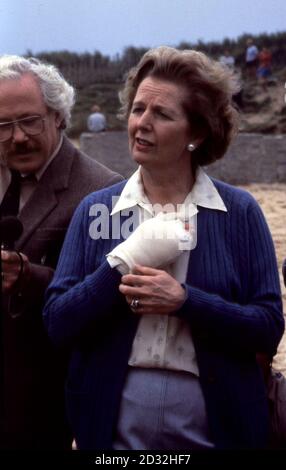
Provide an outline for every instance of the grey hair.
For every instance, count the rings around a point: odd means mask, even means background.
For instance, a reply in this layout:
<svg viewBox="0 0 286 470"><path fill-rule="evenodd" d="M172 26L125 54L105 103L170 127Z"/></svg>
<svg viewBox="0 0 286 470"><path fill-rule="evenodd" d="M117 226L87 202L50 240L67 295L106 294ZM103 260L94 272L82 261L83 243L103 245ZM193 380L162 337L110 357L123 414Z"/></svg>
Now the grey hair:
<svg viewBox="0 0 286 470"><path fill-rule="evenodd" d="M35 58L26 58L14 55L2 55L0 58L0 81L4 80L17 79L21 78L24 74L32 74L38 82L45 103L48 108L58 112L62 119L61 127L65 128L70 126L71 110L75 102L75 90L63 77L56 67L50 64L46 64Z"/></svg>
<svg viewBox="0 0 286 470"><path fill-rule="evenodd" d="M146 52L137 65L129 71L125 84L119 95L121 106L119 117L128 118L139 85L147 77L152 77L176 83L187 91L186 98L182 104L187 116L192 130L195 136L203 136L203 141L192 154L192 162L196 165L206 165L222 157L225 153L232 139L238 131L238 114L233 105L232 96L239 91L239 83L234 74L217 62L207 57L204 53L192 50L180 50L164 45Z"/></svg>

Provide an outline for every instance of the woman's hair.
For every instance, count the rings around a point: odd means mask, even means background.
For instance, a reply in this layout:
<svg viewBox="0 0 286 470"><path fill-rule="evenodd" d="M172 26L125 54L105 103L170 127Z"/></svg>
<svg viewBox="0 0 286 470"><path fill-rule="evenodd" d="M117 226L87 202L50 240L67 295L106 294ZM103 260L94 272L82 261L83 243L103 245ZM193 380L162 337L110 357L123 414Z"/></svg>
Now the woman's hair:
<svg viewBox="0 0 286 470"><path fill-rule="evenodd" d="M27 74L32 74L39 84L45 104L49 108L59 113L62 118L61 128L67 128L70 124L71 110L75 100L75 92L73 87L67 83L55 66L46 64L34 58L26 58L14 55L4 55L0 57L0 81L8 79L18 79Z"/></svg>
<svg viewBox="0 0 286 470"><path fill-rule="evenodd" d="M202 143L192 152L194 165L207 165L223 156L238 128L238 113L232 102L232 98L239 90L239 84L232 72L217 62L209 58L203 53L191 50L179 50L169 47L161 46L145 53L138 64L129 71L123 90L119 94L121 105L119 117L128 119L139 84L147 77L152 77L172 82L182 86L186 91L186 98L183 106L190 123L191 130L194 136L203 138Z"/></svg>

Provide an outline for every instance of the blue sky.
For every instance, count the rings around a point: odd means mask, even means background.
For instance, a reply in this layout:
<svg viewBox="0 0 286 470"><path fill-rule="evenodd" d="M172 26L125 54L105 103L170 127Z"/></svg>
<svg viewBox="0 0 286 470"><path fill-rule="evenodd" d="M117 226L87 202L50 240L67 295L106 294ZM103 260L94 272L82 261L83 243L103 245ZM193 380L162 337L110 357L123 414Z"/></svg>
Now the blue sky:
<svg viewBox="0 0 286 470"><path fill-rule="evenodd" d="M122 53L124 47L131 45L149 47L165 44L177 46L181 41L195 42L199 39L206 40L221 40L226 37L235 38L244 33L253 33L285 31L286 0L0 0L0 54L24 54L29 48L33 52L67 50L80 52L97 50L112 57L117 53Z"/></svg>

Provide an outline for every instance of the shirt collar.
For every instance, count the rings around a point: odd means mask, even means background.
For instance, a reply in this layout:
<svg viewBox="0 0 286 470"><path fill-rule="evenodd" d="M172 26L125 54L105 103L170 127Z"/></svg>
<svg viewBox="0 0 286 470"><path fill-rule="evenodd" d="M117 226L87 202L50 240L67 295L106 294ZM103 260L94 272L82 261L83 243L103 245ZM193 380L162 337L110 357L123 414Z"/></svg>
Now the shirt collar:
<svg viewBox="0 0 286 470"><path fill-rule="evenodd" d="M215 210L219 210L227 212L227 209L214 184L202 168L198 167L196 175L196 179L193 187L191 191L187 196L184 202L184 205L188 205L192 204ZM140 173L140 166L128 180L124 188L111 213L111 215L121 211L138 205L145 209L153 215L152 206L146 195L145 195Z"/></svg>
<svg viewBox="0 0 286 470"><path fill-rule="evenodd" d="M137 205L142 207L153 215L152 206L150 202L145 194L140 172L140 166L132 175L128 180L126 184L111 213L111 215L129 208L133 207Z"/></svg>
<svg viewBox="0 0 286 470"><path fill-rule="evenodd" d="M184 203L191 202L199 206L211 209L227 212L227 209L220 195L211 179L201 167L198 167L196 175L196 180L194 185L191 191L187 197Z"/></svg>

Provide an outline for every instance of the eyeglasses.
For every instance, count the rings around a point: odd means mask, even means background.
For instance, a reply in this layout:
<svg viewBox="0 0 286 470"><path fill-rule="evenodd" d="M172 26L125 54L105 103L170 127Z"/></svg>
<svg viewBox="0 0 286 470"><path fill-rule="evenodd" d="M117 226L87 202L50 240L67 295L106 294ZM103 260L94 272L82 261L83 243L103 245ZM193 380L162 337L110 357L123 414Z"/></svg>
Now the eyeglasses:
<svg viewBox="0 0 286 470"><path fill-rule="evenodd" d="M0 122L0 143L6 142L12 138L14 130L16 123L24 133L29 136L35 136L41 134L44 130L44 126L45 118L38 116L31 116L12 121L6 122Z"/></svg>

